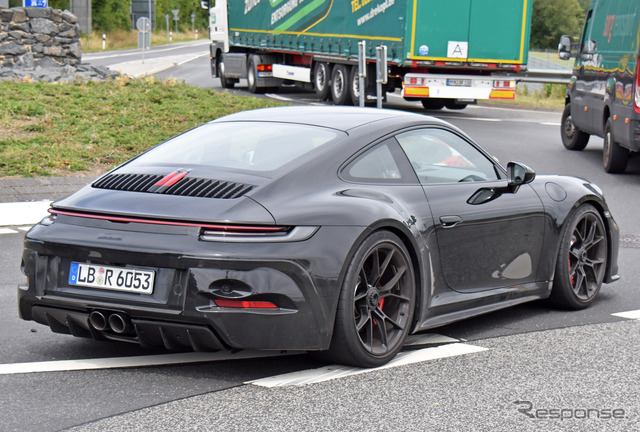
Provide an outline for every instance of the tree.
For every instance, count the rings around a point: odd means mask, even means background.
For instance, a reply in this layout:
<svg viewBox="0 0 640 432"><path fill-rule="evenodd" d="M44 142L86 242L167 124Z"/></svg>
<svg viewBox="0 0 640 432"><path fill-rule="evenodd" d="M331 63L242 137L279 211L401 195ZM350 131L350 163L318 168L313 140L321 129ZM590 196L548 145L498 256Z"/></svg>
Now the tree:
<svg viewBox="0 0 640 432"><path fill-rule="evenodd" d="M557 49L559 38L565 34L574 37L578 37L581 31L584 14L583 8L577 0L534 0L532 15L530 44L532 48L544 49L548 48L553 49Z"/></svg>

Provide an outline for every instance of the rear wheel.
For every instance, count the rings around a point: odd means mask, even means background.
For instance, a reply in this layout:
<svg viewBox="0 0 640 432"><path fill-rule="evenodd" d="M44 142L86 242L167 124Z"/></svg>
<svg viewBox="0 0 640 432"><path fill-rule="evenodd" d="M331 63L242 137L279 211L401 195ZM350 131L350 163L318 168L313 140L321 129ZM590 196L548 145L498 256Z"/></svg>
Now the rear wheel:
<svg viewBox="0 0 640 432"><path fill-rule="evenodd" d="M587 146L590 136L588 133L584 132L574 126L571 114L571 104L566 104L562 115L561 124L561 136L563 144L568 150L574 150L578 151L582 150Z"/></svg>
<svg viewBox="0 0 640 432"><path fill-rule="evenodd" d="M351 103L350 88L350 80L349 67L342 64L337 64L333 67L331 82L331 96L335 105L347 105Z"/></svg>
<svg viewBox="0 0 640 432"><path fill-rule="evenodd" d="M264 87L258 87L257 82L258 77L257 74L257 65L258 61L255 56L250 56L247 66L247 78L248 90L252 93L264 93L268 89Z"/></svg>
<svg viewBox="0 0 640 432"><path fill-rule="evenodd" d="M446 109L447 108L451 110L461 110L467 107L467 103L456 102L455 100L450 100L445 102Z"/></svg>
<svg viewBox="0 0 640 432"><path fill-rule="evenodd" d="M359 246L347 270L339 301L333 337L329 351L324 353L326 358L332 361L362 367L378 367L390 361L401 349L411 326L416 302L415 279L410 257L406 248L397 236L387 231L379 231L370 236Z"/></svg>
<svg viewBox="0 0 640 432"><path fill-rule="evenodd" d="M606 232L602 218L598 212L593 206L586 204L581 206L571 215L563 233L557 259L553 287L550 300L554 305L570 309L584 309L593 303L601 287L604 277L607 263L608 253Z"/></svg>
<svg viewBox="0 0 640 432"><path fill-rule="evenodd" d="M317 97L321 100L328 100L329 96L331 79L331 68L329 64L323 62L319 62L315 64L313 71L313 81Z"/></svg>
<svg viewBox="0 0 640 432"><path fill-rule="evenodd" d="M611 120L607 119L604 132L603 163L605 171L609 173L621 173L625 171L629 156L629 151L621 146L616 142L611 129Z"/></svg>
<svg viewBox="0 0 640 432"><path fill-rule="evenodd" d="M441 110L445 105L445 104L444 100L440 99L433 98L422 98L421 101L422 104L424 109L429 110Z"/></svg>

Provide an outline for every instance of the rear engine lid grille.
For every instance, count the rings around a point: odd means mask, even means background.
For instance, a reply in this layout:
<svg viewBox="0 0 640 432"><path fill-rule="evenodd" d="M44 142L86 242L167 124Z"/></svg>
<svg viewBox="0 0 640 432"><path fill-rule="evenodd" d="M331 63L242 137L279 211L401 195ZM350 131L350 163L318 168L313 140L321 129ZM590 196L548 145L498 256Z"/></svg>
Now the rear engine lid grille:
<svg viewBox="0 0 640 432"><path fill-rule="evenodd" d="M166 180L175 174L173 173L168 176L148 174L110 174L102 177L91 185L95 188L139 192L220 199L232 199L242 197L256 186L246 184L220 180L189 177L182 175L176 183Z"/></svg>

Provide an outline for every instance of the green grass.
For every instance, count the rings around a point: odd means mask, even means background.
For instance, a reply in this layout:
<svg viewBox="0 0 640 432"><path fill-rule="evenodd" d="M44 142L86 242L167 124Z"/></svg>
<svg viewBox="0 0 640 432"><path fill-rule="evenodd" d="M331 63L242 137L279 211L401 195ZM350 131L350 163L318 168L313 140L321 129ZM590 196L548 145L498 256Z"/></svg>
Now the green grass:
<svg viewBox="0 0 640 432"><path fill-rule="evenodd" d="M123 78L106 82L79 82L60 84L4 81L0 83L0 177L98 174L169 138L212 119L238 111L283 104L256 98L237 96L189 86L174 80L159 81L151 77L132 80Z"/></svg>

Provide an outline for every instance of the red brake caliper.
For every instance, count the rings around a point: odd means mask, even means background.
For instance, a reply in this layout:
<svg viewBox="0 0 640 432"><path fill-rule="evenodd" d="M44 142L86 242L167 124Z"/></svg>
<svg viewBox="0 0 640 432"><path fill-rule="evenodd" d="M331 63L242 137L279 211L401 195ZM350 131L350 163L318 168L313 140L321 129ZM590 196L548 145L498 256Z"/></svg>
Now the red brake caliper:
<svg viewBox="0 0 640 432"><path fill-rule="evenodd" d="M575 275L571 274L571 253L569 253L568 260L569 262L570 282L573 287L574 284L574 276ZM570 251L576 241L575 238L575 237L572 237L570 243Z"/></svg>

